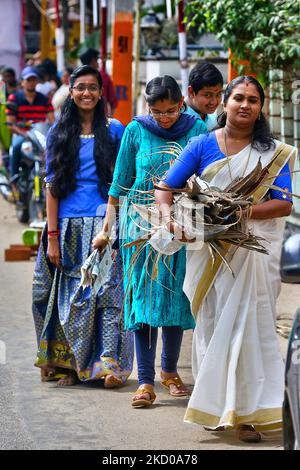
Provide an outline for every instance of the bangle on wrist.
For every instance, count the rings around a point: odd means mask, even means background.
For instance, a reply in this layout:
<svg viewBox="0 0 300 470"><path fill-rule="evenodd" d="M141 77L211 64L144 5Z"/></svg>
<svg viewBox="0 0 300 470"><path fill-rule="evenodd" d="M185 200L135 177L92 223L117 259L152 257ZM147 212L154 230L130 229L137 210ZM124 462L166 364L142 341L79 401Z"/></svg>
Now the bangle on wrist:
<svg viewBox="0 0 300 470"><path fill-rule="evenodd" d="M54 237L52 238L56 237L57 238L59 236L60 232L58 229L57 230L49 231L48 229L47 233L48 237L51 237L49 238Z"/></svg>
<svg viewBox="0 0 300 470"><path fill-rule="evenodd" d="M101 234L97 236L97 239L102 240L108 242L111 240L111 239L112 238L107 235Z"/></svg>

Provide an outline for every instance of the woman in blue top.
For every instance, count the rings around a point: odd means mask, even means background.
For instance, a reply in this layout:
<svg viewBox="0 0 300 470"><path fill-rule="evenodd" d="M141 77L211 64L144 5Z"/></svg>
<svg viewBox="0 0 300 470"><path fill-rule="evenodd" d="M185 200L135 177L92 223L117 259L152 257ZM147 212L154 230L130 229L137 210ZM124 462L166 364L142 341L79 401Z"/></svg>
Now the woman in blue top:
<svg viewBox="0 0 300 470"><path fill-rule="evenodd" d="M60 118L50 131L47 141L46 164L47 200L47 228L44 233L37 260L33 284L33 313L36 327L38 346L36 365L41 368L43 380L58 380L58 385L73 385L77 380L85 381L103 378L105 387L109 388L123 384L131 373L133 358L133 336L124 330L121 310L123 299L121 258L118 252L103 286L96 296L88 286L85 290L80 286L81 266L92 250L92 240L102 227L106 209L108 186L111 180L113 167L124 128L118 120L107 121L102 96L102 80L99 72L88 66L77 67L70 78L70 94L63 106Z"/></svg>
<svg viewBox="0 0 300 470"><path fill-rule="evenodd" d="M183 331L194 327L194 322L186 296L182 292L182 286L185 274L185 250L165 260L161 259L156 266L150 247L139 251L136 246L124 247L127 243L143 236L143 223L134 211L133 203L145 204L150 201L149 195L153 187L153 180L161 178L175 158L174 149L178 144L182 147L186 146L190 138L205 131L205 126L200 119L182 113L183 99L179 86L171 76L155 77L146 85L146 100L149 107L149 115L136 117L125 130L118 156L112 185L109 191L109 204L108 214L99 237L94 241L94 246L101 248L105 245L104 234L109 233L113 210L119 203L119 197L126 195L122 210L121 220L122 252L124 267L125 303L125 328L135 332L135 339L138 369L139 388L133 398L132 405L139 407L151 405L154 400L155 357L158 327L162 327L162 337L163 343L161 380L172 396L184 396L189 392L178 376L177 367ZM154 266L157 274L153 280L149 274Z"/></svg>
<svg viewBox="0 0 300 470"><path fill-rule="evenodd" d="M224 111L219 120L220 128L213 132L194 139L179 157L165 179L160 184L165 190L156 192L157 200L165 217L169 217L174 195L166 189L183 187L189 177L196 173L210 185L224 190L234 181L247 175L255 168L260 159L263 169L268 165L269 178L252 193L254 202L251 213L245 214L247 227L262 240L266 240L267 255L239 247L223 245L224 253L234 275L222 263L221 257L215 256L213 260L205 242L201 249L187 250L187 266L184 291L190 300L193 313L197 318L193 344L193 372L195 384L185 416L185 422L201 424L210 429L236 428L238 439L248 442L258 442L261 438L260 431L275 431L281 428L284 385L284 368L276 334L276 301L280 288L279 264L284 223L284 217L291 213L291 169L297 152L295 148L273 139L263 113L264 93L258 81L252 77L242 76L229 83L224 94ZM171 220L168 225L173 234L176 228Z"/></svg>

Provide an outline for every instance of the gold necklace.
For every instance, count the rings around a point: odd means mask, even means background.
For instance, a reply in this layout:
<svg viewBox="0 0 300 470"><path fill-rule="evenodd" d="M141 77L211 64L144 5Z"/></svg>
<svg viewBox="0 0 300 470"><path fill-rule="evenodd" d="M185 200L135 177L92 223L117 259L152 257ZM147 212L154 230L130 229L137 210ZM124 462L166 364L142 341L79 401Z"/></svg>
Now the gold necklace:
<svg viewBox="0 0 300 470"><path fill-rule="evenodd" d="M233 178L230 165L230 160L228 155L228 151L226 141L226 135L225 128L223 128L223 137L225 149L226 154L225 154L228 167L229 173L231 180L232 183L233 179ZM241 177L242 179L244 176L248 166L251 154L252 148L252 142L250 148L249 152L244 169L244 170Z"/></svg>

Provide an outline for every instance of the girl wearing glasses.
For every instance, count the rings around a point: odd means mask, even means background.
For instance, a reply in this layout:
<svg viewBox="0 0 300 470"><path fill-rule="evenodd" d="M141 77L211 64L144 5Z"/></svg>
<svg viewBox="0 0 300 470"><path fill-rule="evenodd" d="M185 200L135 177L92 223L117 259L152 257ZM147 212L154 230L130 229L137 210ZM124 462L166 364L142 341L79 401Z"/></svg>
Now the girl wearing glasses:
<svg viewBox="0 0 300 470"><path fill-rule="evenodd" d="M42 368L42 380L58 380L58 386L72 385L78 381L88 381L104 378L104 386L109 388L123 384L131 373L133 357L133 339L131 332L125 332L120 314L123 298L121 257L119 251L104 284L96 296L89 287L84 290L80 286L81 266L92 250L92 240L102 227L106 209L108 186L111 181L113 167L124 128L118 120L107 121L102 96L102 79L98 71L88 66L80 66L70 76L70 94L63 106L59 119L49 132L46 152L47 228L44 232L37 260L33 285L33 313L36 327L38 346L36 366Z"/></svg>
<svg viewBox="0 0 300 470"><path fill-rule="evenodd" d="M147 84L145 96L149 109L149 116L137 116L127 127L123 136L118 156L112 184L110 189L107 215L101 233L94 239L94 247L103 248L107 242L106 238L109 234L113 216L121 196L125 196L121 216L121 238L124 269L125 303L124 308L125 328L135 332L135 339L138 368L139 387L132 399L132 405L137 408L151 405L155 399L154 389L155 359L158 327L162 327L162 339L163 343L161 381L173 397L188 396L188 390L177 374L177 365L181 345L183 330L193 328L194 322L187 299L182 290L185 273L185 251L183 250L165 260L154 261L149 247L140 250L136 245L127 248L123 246L143 236L143 223L134 212L134 203L146 204L149 200L149 191L153 189L153 181L160 178L169 168L175 157L173 150L178 143L182 148L186 146L190 138L205 132L206 128L201 119L182 113L184 100L179 87L174 78L167 76L156 77ZM150 277L154 268L157 273L154 279Z"/></svg>

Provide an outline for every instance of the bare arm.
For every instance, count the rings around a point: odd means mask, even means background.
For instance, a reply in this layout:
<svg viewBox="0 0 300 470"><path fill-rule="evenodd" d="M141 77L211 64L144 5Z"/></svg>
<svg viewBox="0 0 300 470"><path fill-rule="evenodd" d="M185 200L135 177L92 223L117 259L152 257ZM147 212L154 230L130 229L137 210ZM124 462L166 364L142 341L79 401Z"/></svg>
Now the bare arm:
<svg viewBox="0 0 300 470"><path fill-rule="evenodd" d="M192 242L195 240L188 237L185 233L183 227L178 225L176 222L172 221L171 211L172 211L173 200L173 196L172 192L166 189L170 189L168 185L163 182L159 182L158 186L166 190L162 190L156 189L155 192L155 199L162 217L162 222L171 233L173 233L176 239L183 242Z"/></svg>
<svg viewBox="0 0 300 470"><path fill-rule="evenodd" d="M56 231L58 228L58 210L59 200L53 197L51 193L49 188L47 188L46 197L46 205L47 215L48 231ZM59 241L58 237L48 236L48 245L47 254L50 261L52 263L57 267L60 267L61 262L60 259L60 252Z"/></svg>
<svg viewBox="0 0 300 470"><path fill-rule="evenodd" d="M109 196L107 205L106 214L101 231L93 240L93 249L100 249L100 250L104 249L108 242L110 237L112 228L116 220L116 216L118 211L119 202L119 198L114 198L116 197Z"/></svg>
<svg viewBox="0 0 300 470"><path fill-rule="evenodd" d="M9 127L12 133L15 134L25 136L26 134L26 130L19 127L18 126L16 121L16 117L11 115L8 115L6 119L9 124Z"/></svg>
<svg viewBox="0 0 300 470"><path fill-rule="evenodd" d="M161 215L166 224L171 220L171 207L173 203L173 195L171 191L166 191L170 188L169 187L168 185L162 182L159 182L158 186L166 190L161 190L157 189L155 191L155 199L157 204L158 204Z"/></svg>
<svg viewBox="0 0 300 470"><path fill-rule="evenodd" d="M55 116L53 111L48 113L47 114L47 122L51 124L53 124L55 120Z"/></svg>
<svg viewBox="0 0 300 470"><path fill-rule="evenodd" d="M260 204L254 205L252 210L251 219L261 219L261 220L274 218L283 217L290 215L292 208L292 202L275 199L273 199Z"/></svg>

